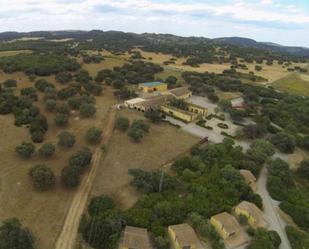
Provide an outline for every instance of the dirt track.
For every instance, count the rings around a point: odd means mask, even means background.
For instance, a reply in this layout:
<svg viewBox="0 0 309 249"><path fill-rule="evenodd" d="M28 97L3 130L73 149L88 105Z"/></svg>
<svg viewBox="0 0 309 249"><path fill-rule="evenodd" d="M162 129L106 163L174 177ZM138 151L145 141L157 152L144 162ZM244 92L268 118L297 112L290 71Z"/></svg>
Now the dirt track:
<svg viewBox="0 0 309 249"><path fill-rule="evenodd" d="M57 240L56 244L55 249L73 249L75 244L77 235L80 218L83 212L96 174L100 161L103 152L101 148L102 145L107 146L109 142L113 132L116 112L116 108L112 107L108 114L106 126L104 127L103 140L102 144L97 147L93 155L91 166L91 168L87 176L84 177L80 185L75 194L68 212L61 232Z"/></svg>

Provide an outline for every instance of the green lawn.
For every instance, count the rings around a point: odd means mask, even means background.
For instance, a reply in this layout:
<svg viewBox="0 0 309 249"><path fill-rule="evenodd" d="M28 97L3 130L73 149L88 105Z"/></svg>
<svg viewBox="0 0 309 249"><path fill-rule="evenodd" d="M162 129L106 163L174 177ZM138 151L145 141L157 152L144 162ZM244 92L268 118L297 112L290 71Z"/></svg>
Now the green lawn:
<svg viewBox="0 0 309 249"><path fill-rule="evenodd" d="M309 96L309 81L305 80L297 73L292 73L294 74L290 74L287 76L272 83L272 86L277 89L284 91L285 91L296 94L305 96Z"/></svg>

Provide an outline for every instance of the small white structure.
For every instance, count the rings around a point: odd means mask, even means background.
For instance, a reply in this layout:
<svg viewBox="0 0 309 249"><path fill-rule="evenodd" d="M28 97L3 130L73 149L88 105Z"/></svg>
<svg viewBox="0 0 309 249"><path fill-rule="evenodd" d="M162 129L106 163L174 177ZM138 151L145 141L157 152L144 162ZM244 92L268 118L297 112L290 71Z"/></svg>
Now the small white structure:
<svg viewBox="0 0 309 249"><path fill-rule="evenodd" d="M124 102L125 106L128 108L133 108L137 105L135 104L138 104L145 101L145 99L141 98L133 98L135 99L131 99Z"/></svg>

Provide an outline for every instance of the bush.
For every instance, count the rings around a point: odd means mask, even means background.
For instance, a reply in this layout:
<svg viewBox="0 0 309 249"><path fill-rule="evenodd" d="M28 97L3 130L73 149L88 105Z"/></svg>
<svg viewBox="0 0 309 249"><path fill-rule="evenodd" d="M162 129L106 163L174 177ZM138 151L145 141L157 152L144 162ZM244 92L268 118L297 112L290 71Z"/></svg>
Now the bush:
<svg viewBox="0 0 309 249"><path fill-rule="evenodd" d="M46 143L42 145L38 152L40 156L46 157L47 158L52 157L55 151L55 146L53 144L49 143Z"/></svg>
<svg viewBox="0 0 309 249"><path fill-rule="evenodd" d="M75 136L71 133L67 131L65 131L61 132L58 136L58 145L59 145L63 147L68 147L66 148L72 147L75 143Z"/></svg>
<svg viewBox="0 0 309 249"><path fill-rule="evenodd" d="M219 123L216 125L220 128L224 129L228 129L229 128L227 124L223 123Z"/></svg>
<svg viewBox="0 0 309 249"><path fill-rule="evenodd" d="M138 142L143 138L144 134L143 130L138 128L135 128L131 127L128 132L128 135L133 141Z"/></svg>
<svg viewBox="0 0 309 249"><path fill-rule="evenodd" d="M25 158L30 158L31 156L35 151L35 147L32 143L22 142L22 144L16 147L16 152L21 156Z"/></svg>
<svg viewBox="0 0 309 249"><path fill-rule="evenodd" d="M102 138L102 130L98 128L94 127L90 127L92 128L89 128L86 134L87 141L90 143L96 144L100 142Z"/></svg>
<svg viewBox="0 0 309 249"><path fill-rule="evenodd" d="M79 109L81 116L86 117L90 117L94 116L95 112L96 114L96 109L94 105L92 104L82 104Z"/></svg>
<svg viewBox="0 0 309 249"><path fill-rule="evenodd" d="M261 71L262 70L262 66L256 65L255 68L256 71Z"/></svg>
<svg viewBox="0 0 309 249"><path fill-rule="evenodd" d="M15 218L11 218L3 221L0 227L0 248L5 249L13 249L17 248L28 249L35 249L35 241L34 237L30 231L27 228L23 227L19 220Z"/></svg>
<svg viewBox="0 0 309 249"><path fill-rule="evenodd" d="M29 174L31 177L33 181L33 184L34 188L40 191L44 191L48 190L52 188L55 182L55 177L51 169L48 167L44 165L37 165L30 169Z"/></svg>
<svg viewBox="0 0 309 249"><path fill-rule="evenodd" d="M69 115L61 113L56 113L54 120L55 124L58 126L64 126L68 124L69 116Z"/></svg>
<svg viewBox="0 0 309 249"><path fill-rule="evenodd" d="M129 119L124 117L120 117L116 119L115 123L115 127L120 130L123 131L129 130L128 129L130 125Z"/></svg>
<svg viewBox="0 0 309 249"><path fill-rule="evenodd" d="M145 112L145 117L151 120L151 122L156 123L160 122L162 119L162 113L159 111L153 111L149 110Z"/></svg>

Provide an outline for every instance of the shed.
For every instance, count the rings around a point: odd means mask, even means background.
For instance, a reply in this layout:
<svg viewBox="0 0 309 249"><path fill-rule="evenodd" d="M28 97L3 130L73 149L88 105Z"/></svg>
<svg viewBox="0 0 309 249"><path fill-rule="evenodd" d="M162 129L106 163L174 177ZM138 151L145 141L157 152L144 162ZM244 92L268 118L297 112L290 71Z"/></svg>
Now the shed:
<svg viewBox="0 0 309 249"><path fill-rule="evenodd" d="M123 240L120 249L151 249L150 239L149 238L148 234L147 229L134 227L130 226L126 226L124 233Z"/></svg>

